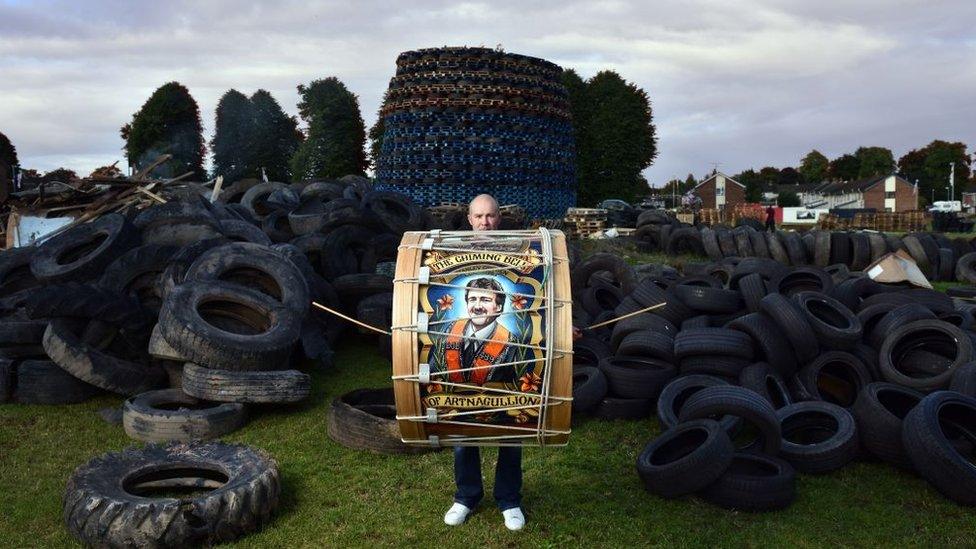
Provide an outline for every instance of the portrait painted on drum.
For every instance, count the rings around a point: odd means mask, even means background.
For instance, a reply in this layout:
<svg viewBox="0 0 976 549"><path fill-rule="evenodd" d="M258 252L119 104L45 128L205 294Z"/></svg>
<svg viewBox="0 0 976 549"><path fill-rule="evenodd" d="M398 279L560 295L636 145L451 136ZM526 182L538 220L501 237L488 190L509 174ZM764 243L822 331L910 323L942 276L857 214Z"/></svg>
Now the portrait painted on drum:
<svg viewBox="0 0 976 549"><path fill-rule="evenodd" d="M469 420L497 423L529 421L531 413L511 407L536 401L534 397L517 394L540 394L545 374L542 346L545 323L543 300L543 269L534 262L517 255L466 253L430 255L423 262L431 267L432 283L420 287L421 312L429 315L428 330L418 338L421 344L419 362L430 364L431 383L420 386L425 405L444 410L504 409L496 413L467 416ZM484 262L488 256L493 262Z"/></svg>

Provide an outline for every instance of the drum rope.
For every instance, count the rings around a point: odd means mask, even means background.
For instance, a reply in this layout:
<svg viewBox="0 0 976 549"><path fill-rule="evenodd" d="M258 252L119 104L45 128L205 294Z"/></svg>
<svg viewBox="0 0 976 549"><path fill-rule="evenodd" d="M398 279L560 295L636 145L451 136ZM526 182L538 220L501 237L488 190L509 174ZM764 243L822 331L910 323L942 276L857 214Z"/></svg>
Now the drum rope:
<svg viewBox="0 0 976 549"><path fill-rule="evenodd" d="M548 295L546 296L531 296L534 300L549 301L554 301L558 303L572 303L572 299L556 299ZM467 289L467 285L462 285L430 282L426 286L435 286L462 289ZM496 290L479 288L478 291L483 292L497 294L509 295L511 293L504 290ZM419 280L414 278L409 278L407 279L395 279L394 282L409 283L419 283Z"/></svg>
<svg viewBox="0 0 976 549"><path fill-rule="evenodd" d="M540 358L529 359L518 361L513 361L481 366L477 366L452 370L434 371L429 374L431 377L436 376L445 376L454 373L460 373L497 367L510 366L545 361L545 357ZM391 376L391 379L396 380L419 381L420 377L419 374L404 374L400 375ZM567 354L561 354L554 358L564 358Z"/></svg>
<svg viewBox="0 0 976 549"><path fill-rule="evenodd" d="M553 339L554 333L553 302L551 298L545 301L547 309L545 317L545 338L547 349L545 353L545 363L543 367L543 384L542 399L539 406L539 412L537 424L537 435L540 446L545 446L544 430L548 417L549 395L551 383L553 363L552 350L554 344ZM554 296L554 282L552 274L552 240L548 228L540 227L542 253L544 261L543 280L547 297Z"/></svg>
<svg viewBox="0 0 976 549"><path fill-rule="evenodd" d="M520 309L498 313L494 315L475 315L466 318L485 318L530 312L543 311L547 309L540 307L536 308L532 308ZM417 324L408 324L404 325L399 325L391 326L391 330L399 330L397 329L408 330L411 328L417 328ZM447 320L433 321L429 321L428 326L454 323L457 319L445 319ZM558 303L555 307L562 307L566 305L565 303Z"/></svg>

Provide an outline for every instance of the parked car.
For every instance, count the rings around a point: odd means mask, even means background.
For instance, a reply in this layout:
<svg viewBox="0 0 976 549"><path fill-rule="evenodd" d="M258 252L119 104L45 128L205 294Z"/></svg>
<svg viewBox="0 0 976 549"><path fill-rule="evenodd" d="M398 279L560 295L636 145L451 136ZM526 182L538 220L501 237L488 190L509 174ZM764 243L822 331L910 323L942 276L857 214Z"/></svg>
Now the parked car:
<svg viewBox="0 0 976 549"><path fill-rule="evenodd" d="M932 204L928 211L933 212L962 212L962 207L961 202L957 200L958 201L937 201Z"/></svg>

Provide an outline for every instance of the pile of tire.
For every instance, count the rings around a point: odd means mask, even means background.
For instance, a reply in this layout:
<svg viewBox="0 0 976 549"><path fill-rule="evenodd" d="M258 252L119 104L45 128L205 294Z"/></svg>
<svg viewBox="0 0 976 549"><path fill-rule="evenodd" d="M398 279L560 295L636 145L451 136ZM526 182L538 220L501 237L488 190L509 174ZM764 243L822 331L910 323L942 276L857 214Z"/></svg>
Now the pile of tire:
<svg viewBox="0 0 976 549"><path fill-rule="evenodd" d="M290 185L245 181L227 187L216 204L195 195L127 214L111 214L72 228L36 246L0 251L0 402L56 404L80 402L105 391L126 396L122 420L127 432L136 439L152 441L212 438L234 430L244 423L244 406L253 403L291 404L309 396L311 378L300 369L331 366L333 345L343 332L343 321L308 306L313 300L378 326L390 326L393 266L402 231L425 228L424 211L403 195L372 190L364 179L355 177ZM389 355L389 338L382 338L380 348Z"/></svg>
<svg viewBox="0 0 976 549"><path fill-rule="evenodd" d="M771 259L788 266L818 266L843 265L852 270L862 270L888 253L902 250L911 256L928 279L938 281L963 281L976 284L976 239L961 237L950 238L936 232L918 232L900 236L870 231L832 231L812 229L805 232L787 231L766 232L758 221L744 217L735 228L723 225L701 226L697 227L679 222L668 213L660 210L648 210L640 214L633 237L640 251L700 255L715 261L733 257Z"/></svg>
<svg viewBox="0 0 976 549"><path fill-rule="evenodd" d="M380 114L384 130L376 174L378 188L405 193L427 207L449 202L466 202L479 193L490 193L502 204L519 204L534 218L561 218L567 208L575 205L575 152L568 93L561 81L561 68L545 60L485 48L445 47L403 52L398 56L396 73L390 82Z"/></svg>
<svg viewBox="0 0 976 549"><path fill-rule="evenodd" d="M934 290L881 284L845 266L787 267L772 259L730 258L684 273L659 265L631 267L618 256L598 253L572 268L575 326L589 326L656 305L662 306L583 333L574 344L574 412L605 419L657 417L664 434L649 443L638 459L637 471L649 491L667 497L696 493L717 505L746 510L778 509L794 501L794 473L819 474L835 470L857 458L871 456L917 472L951 500L975 505L976 472L971 465L976 449L976 326L971 303ZM949 293L967 298L976 292L960 287Z"/></svg>

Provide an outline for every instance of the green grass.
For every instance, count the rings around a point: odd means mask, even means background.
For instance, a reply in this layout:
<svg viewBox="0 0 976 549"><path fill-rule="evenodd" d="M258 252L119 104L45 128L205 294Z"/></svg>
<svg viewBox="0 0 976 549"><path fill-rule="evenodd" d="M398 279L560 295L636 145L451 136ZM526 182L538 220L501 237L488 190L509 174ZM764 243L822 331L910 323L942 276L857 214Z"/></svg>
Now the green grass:
<svg viewBox="0 0 976 549"><path fill-rule="evenodd" d="M355 337L338 350L336 369L315 373L312 399L295 407L255 409L248 425L225 439L265 448L278 460L283 474L283 501L275 519L262 531L239 540L242 547L435 546L456 547L694 545L717 546L972 546L974 512L945 500L923 480L881 464L858 463L826 476L799 476L797 502L786 510L761 515L725 511L690 497L668 502L643 491L635 471L635 458L644 444L659 432L655 420L604 422L590 419L575 423L569 447L543 450L532 448L524 452L524 506L529 521L524 532L509 533L489 496L467 524L455 529L441 523L453 493L452 457L449 451L417 456L384 456L348 449L333 442L326 434L326 414L330 400L351 388L389 386L390 365L375 355L373 341ZM64 406L0 405L0 547L59 547L76 545L62 524L60 501L66 480L74 468L94 456L132 444L119 426L108 425L95 415L98 408L120 405L121 397L102 397L84 404ZM486 450L486 488L490 495L494 451Z"/></svg>

